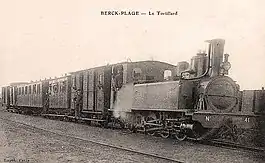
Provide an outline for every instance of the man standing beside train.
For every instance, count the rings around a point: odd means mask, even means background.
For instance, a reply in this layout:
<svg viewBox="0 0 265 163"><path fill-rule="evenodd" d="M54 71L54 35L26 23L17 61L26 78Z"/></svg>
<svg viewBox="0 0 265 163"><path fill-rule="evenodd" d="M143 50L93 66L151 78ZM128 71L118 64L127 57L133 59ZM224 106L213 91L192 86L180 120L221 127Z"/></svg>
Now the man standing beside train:
<svg viewBox="0 0 265 163"><path fill-rule="evenodd" d="M75 100L75 118L78 119L80 118L81 109L82 105L81 106L82 100L81 90L79 89L77 89L76 94L76 96L74 100Z"/></svg>

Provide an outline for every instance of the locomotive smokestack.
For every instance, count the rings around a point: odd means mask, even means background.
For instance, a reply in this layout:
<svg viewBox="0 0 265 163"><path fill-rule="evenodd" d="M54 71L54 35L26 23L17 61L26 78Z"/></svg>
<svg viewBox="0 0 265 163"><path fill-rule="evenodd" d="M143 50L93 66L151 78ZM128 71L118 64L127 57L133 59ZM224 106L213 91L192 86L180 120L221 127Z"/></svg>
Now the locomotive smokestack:
<svg viewBox="0 0 265 163"><path fill-rule="evenodd" d="M211 68L210 75L211 77L218 76L220 73L221 68L221 64L223 60L223 54L224 50L225 40L221 39L212 39L214 40L206 41L210 43L210 47L208 48L210 48L209 53L210 51L209 55L211 55Z"/></svg>

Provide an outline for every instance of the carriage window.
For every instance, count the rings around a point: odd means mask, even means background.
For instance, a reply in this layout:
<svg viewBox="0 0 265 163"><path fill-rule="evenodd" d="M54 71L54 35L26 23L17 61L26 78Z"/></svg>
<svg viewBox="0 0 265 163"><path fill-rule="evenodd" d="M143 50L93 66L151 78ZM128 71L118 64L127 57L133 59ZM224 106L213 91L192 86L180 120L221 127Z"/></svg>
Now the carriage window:
<svg viewBox="0 0 265 163"><path fill-rule="evenodd" d="M61 81L57 84L59 84L58 87L58 92L60 92L61 94L62 90L62 81Z"/></svg>
<svg viewBox="0 0 265 163"><path fill-rule="evenodd" d="M61 94L62 90L62 82L61 80L58 84L58 92L60 92Z"/></svg>
<svg viewBox="0 0 265 163"><path fill-rule="evenodd" d="M22 96L24 93L24 87L22 87Z"/></svg>
<svg viewBox="0 0 265 163"><path fill-rule="evenodd" d="M74 89L76 86L76 76L73 76L72 81L72 85Z"/></svg>
<svg viewBox="0 0 265 163"><path fill-rule="evenodd" d="M28 86L26 86L25 89L25 94L27 94Z"/></svg>
<svg viewBox="0 0 265 163"><path fill-rule="evenodd" d="M13 103L13 97L12 99L13 93L13 88L11 86L10 92L11 90L10 94L11 98L11 103Z"/></svg>
<svg viewBox="0 0 265 163"><path fill-rule="evenodd" d="M29 87L29 94L31 94L31 84Z"/></svg>
<svg viewBox="0 0 265 163"><path fill-rule="evenodd" d="M41 92L41 86L42 85L38 84L39 95Z"/></svg>
<svg viewBox="0 0 265 163"><path fill-rule="evenodd" d="M40 84L38 84L37 87L37 94L40 94Z"/></svg>
<svg viewBox="0 0 265 163"><path fill-rule="evenodd" d="M5 103L5 88L2 88L2 94L3 100Z"/></svg>
<svg viewBox="0 0 265 163"><path fill-rule="evenodd" d="M54 84L56 85L53 85L53 91L54 93L58 93L58 84Z"/></svg>
<svg viewBox="0 0 265 163"><path fill-rule="evenodd" d="M49 93L52 93L52 84L49 84Z"/></svg>
<svg viewBox="0 0 265 163"><path fill-rule="evenodd" d="M40 93L39 92L39 88L37 83L36 88L36 94Z"/></svg>
<svg viewBox="0 0 265 163"><path fill-rule="evenodd" d="M99 84L103 84L103 75L101 73L99 76Z"/></svg>
<svg viewBox="0 0 265 163"><path fill-rule="evenodd" d="M13 103L13 97L12 99L13 93L13 88L11 86L10 93L10 102Z"/></svg>
<svg viewBox="0 0 265 163"><path fill-rule="evenodd" d="M33 87L33 94L36 94L36 84L34 84Z"/></svg>
<svg viewBox="0 0 265 163"><path fill-rule="evenodd" d="M135 78L139 78L140 77L142 72L140 68L135 68L133 71L133 77Z"/></svg>
<svg viewBox="0 0 265 163"><path fill-rule="evenodd" d="M61 92L66 92L66 81L63 81L61 84Z"/></svg>
<svg viewBox="0 0 265 163"><path fill-rule="evenodd" d="M170 80L172 76L172 71L170 70L165 70L164 73L164 80Z"/></svg>

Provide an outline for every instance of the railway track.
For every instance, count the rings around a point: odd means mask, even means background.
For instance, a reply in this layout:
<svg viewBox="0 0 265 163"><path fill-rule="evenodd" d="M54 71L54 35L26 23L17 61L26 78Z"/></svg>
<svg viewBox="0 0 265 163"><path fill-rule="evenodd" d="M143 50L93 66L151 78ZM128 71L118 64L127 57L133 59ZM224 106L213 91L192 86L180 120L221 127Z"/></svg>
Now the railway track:
<svg viewBox="0 0 265 163"><path fill-rule="evenodd" d="M228 147L234 149L238 149L238 148L247 150L261 152L265 152L265 149L263 148L256 147L246 146L239 144L238 144L227 142L222 141L218 140L211 140L213 141L204 142L205 144L208 143L209 145L213 145L221 147Z"/></svg>
<svg viewBox="0 0 265 163"><path fill-rule="evenodd" d="M250 146L246 146L229 142L226 142L218 140L197 140L192 138L188 138L187 137L188 141L192 141L198 143L219 147L231 149L237 150L235 149L241 149L250 151L261 152L265 152L265 148L254 147ZM127 151L137 153L148 156L148 155L153 157L162 159L174 162L179 162L181 161L153 154L149 154L144 152L145 151L134 151L133 149L116 146L104 143L98 142L91 140L87 140L82 138L76 137L76 139L77 139L93 143L104 146L109 146L109 147ZM13 121L8 119L4 119L6 120L14 122L14 123L18 123L35 128L46 132L53 133L59 135L61 135L73 138L73 136L69 135L65 135L57 133L53 131L48 130L39 128L22 123ZM61 119L52 118L51 117L47 119L59 120L63 121L65 120ZM133 131L124 130L125 133L130 133ZM75 123L80 123L80 121L71 121ZM143 132L139 132L139 133L144 134ZM115 129L115 127L114 127L111 129ZM4 118L0 118L1 119L3 119Z"/></svg>
<svg viewBox="0 0 265 163"><path fill-rule="evenodd" d="M265 152L265 146L264 148L260 147L250 146L243 146L245 145L229 142L218 140L199 140L192 138L187 137L186 140L191 141L198 143L219 147L227 148L232 149L240 149L252 151L261 152ZM143 134L147 134L143 131L138 131L136 132ZM160 137L162 136L156 135L152 135L155 136ZM170 137L171 140L171 138L175 140L175 138Z"/></svg>
<svg viewBox="0 0 265 163"><path fill-rule="evenodd" d="M190 141L203 144L208 145L219 147L233 149L240 149L252 151L261 152L265 152L265 148L250 146L245 146L243 145L230 142L227 142L219 140L199 140L192 138L187 138L188 141ZM138 132L143 134L145 133L143 132ZM158 135L152 135L155 136L160 136ZM174 139L173 137L172 139Z"/></svg>
<svg viewBox="0 0 265 163"><path fill-rule="evenodd" d="M218 140L198 140L191 138L187 138L189 141L198 142L202 144L214 146L219 147L233 149L241 149L251 151L261 152L265 152L265 148L255 147L250 146L246 146L239 144L232 143L230 142L226 142Z"/></svg>
<svg viewBox="0 0 265 163"><path fill-rule="evenodd" d="M230 142L226 142L218 140L198 140L191 138L186 138L190 141L192 141L198 143L198 142L203 144L208 145L219 147L227 148L232 149L242 149L252 151L261 152L265 152L265 148L262 148L250 146L246 146L239 144L232 143ZM62 120L65 121L62 119L60 119L52 117L48 117L48 119L58 120ZM72 118L72 122L77 123L81 122L79 121L73 121L73 119ZM96 143L100 144L100 143L93 141L90 140L89 142ZM101 143L103 144L100 145L108 146L108 144ZM132 149L127 149L127 148L123 150L129 151ZM49 130L41 129L49 132L53 132L51 131L47 131ZM144 132L140 132L138 133L145 134ZM110 127L113 129L115 129L115 127ZM131 133L132 131L128 132L125 133ZM177 161L173 159L172 161ZM116 148L114 145L113 148ZM23 124L26 125L28 124ZM9 121L11 121L10 119ZM19 123L18 121L17 123Z"/></svg>
<svg viewBox="0 0 265 163"><path fill-rule="evenodd" d="M160 160L164 162L164 161L178 163L183 163L182 161L171 158L166 157L156 154L148 153L143 151L137 150L132 149L120 146L116 146L114 145L101 142L99 142L92 140L85 139L77 136L69 135L50 130L40 128L30 125L23 123L0 117L0 119L4 120L11 123L16 124L22 125L26 127L27 129L35 131L37 130L42 133L42 134L52 136L50 135L62 137L68 139L66 140L73 139L71 140L76 140L84 142L87 142L102 146L107 147L124 151L129 152L136 154L145 156Z"/></svg>

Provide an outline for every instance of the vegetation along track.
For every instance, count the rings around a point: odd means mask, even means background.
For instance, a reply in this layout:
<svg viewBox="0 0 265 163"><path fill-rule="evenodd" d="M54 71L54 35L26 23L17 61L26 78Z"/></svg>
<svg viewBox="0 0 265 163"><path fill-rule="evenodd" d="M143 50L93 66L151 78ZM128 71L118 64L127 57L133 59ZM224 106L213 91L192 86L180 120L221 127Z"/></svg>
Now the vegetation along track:
<svg viewBox="0 0 265 163"><path fill-rule="evenodd" d="M265 152L265 148L251 146L247 146L240 144L218 140L212 139L214 140L197 140L193 138L188 138L189 141L198 142L202 144L214 146L219 147L233 149L240 149L252 151L261 152Z"/></svg>
<svg viewBox="0 0 265 163"><path fill-rule="evenodd" d="M171 158L169 158L155 154L147 153L143 151L136 150L124 147L112 145L110 144L99 142L75 136L68 135L66 134L62 134L55 131L40 128L30 125L20 122L15 121L1 117L0 118L1 119L7 121L11 123L22 125L25 127L30 130L41 132L43 135L47 135L55 137L58 136L61 138L63 137L63 138L75 140L85 142L87 142L107 147L116 149L133 153L149 157L156 159L167 161L169 162L182 163L182 161Z"/></svg>
<svg viewBox="0 0 265 163"><path fill-rule="evenodd" d="M239 149L237 148L248 150L260 152L265 152L265 149L264 148L249 146L245 146L241 144L232 143L230 142L226 142L218 140L211 140L213 141L203 142L209 144L209 145L213 145L223 147L227 147L235 149Z"/></svg>

